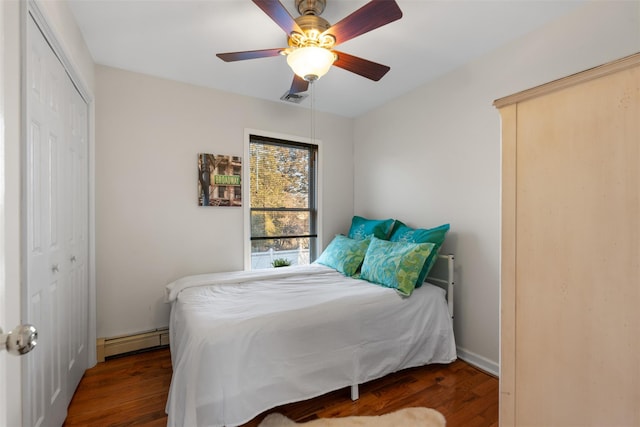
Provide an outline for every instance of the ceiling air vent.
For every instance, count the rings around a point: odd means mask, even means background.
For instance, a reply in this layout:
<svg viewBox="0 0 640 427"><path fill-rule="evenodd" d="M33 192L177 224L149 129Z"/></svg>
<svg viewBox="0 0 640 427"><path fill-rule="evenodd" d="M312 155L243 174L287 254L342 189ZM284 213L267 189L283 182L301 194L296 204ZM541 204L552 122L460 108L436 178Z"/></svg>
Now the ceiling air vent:
<svg viewBox="0 0 640 427"><path fill-rule="evenodd" d="M287 90L280 98L280 100L287 102L289 102L299 104L306 98L307 98L308 94L298 93L289 93Z"/></svg>

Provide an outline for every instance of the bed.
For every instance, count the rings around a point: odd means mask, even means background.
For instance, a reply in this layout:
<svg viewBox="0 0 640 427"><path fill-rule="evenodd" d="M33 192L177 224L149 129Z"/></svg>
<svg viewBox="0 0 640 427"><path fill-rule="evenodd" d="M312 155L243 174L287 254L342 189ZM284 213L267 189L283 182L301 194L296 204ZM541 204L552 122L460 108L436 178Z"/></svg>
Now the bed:
<svg viewBox="0 0 640 427"><path fill-rule="evenodd" d="M427 279L442 286L426 283L413 291L410 297L401 296L396 290L344 275L332 268L319 264L261 270L188 276L166 285L166 300L171 303L170 338L173 372L167 406L168 426L231 426L243 424L262 412L275 406L314 397L340 388L351 387L352 398L357 399L357 385L402 369L433 363L450 363L457 358L452 326L453 292L453 255L440 255L439 260L443 263L444 279Z"/></svg>

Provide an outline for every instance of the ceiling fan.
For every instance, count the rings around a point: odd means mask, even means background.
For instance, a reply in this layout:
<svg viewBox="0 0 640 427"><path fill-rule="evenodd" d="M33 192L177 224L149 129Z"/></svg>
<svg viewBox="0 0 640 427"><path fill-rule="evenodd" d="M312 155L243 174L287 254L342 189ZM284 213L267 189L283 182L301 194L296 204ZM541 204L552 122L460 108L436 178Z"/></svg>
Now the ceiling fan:
<svg viewBox="0 0 640 427"><path fill-rule="evenodd" d="M289 93L293 94L307 91L309 83L320 78L334 65L377 82L389 71L390 67L335 50L334 47L351 39L402 18L402 12L395 0L373 0L332 26L321 15L326 5L326 0L295 0L296 7L301 16L294 19L279 0L251 0L286 32L288 40L288 47L216 54L219 58L227 62L286 55L288 63L295 73Z"/></svg>

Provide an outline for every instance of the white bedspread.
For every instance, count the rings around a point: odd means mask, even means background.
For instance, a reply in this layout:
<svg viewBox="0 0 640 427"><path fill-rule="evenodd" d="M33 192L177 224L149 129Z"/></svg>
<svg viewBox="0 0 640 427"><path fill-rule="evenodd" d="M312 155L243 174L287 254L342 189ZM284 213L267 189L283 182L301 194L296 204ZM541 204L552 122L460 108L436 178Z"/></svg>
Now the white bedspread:
<svg viewBox="0 0 640 427"><path fill-rule="evenodd" d="M401 297L394 290L346 277L326 266L313 265L260 271L191 276L167 285L167 300L172 302L170 333L173 373L167 407L169 426L231 426L245 423L263 411L278 405L314 397L336 389L368 381L401 369L431 363L448 363L456 359L456 353L451 320L442 288L426 284L416 290L410 298Z"/></svg>

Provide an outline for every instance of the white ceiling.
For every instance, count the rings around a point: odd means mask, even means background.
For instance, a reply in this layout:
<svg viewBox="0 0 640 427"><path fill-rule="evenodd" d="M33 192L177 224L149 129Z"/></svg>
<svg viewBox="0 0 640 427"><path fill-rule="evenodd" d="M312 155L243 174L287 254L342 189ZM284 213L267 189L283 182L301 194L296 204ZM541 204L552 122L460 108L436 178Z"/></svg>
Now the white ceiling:
<svg viewBox="0 0 640 427"><path fill-rule="evenodd" d="M215 53L286 47L286 34L250 0L69 0L70 6L96 63L235 93L276 101L289 89L293 76L283 56L226 63L216 57ZM390 66L392 70L377 83L336 67L314 84L314 104L316 109L349 117L355 117L417 87L547 23L583 4L585 0L397 0L404 15L401 19L344 43L338 47L341 51ZM365 4L369 0L329 0L322 16L333 24ZM293 17L297 16L294 0L281 0ZM309 108L310 96L300 106Z"/></svg>

